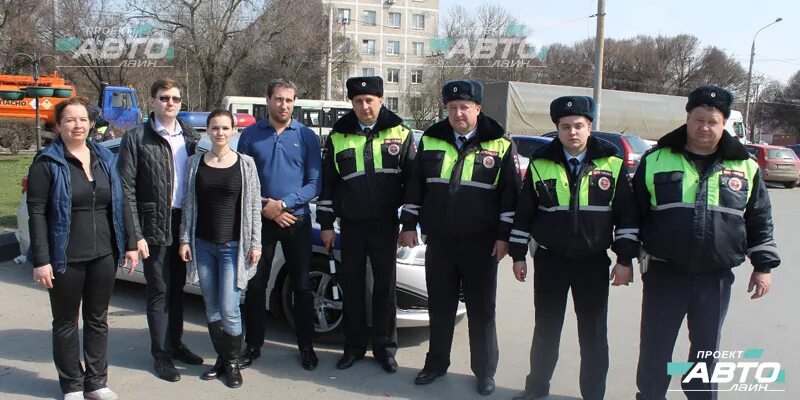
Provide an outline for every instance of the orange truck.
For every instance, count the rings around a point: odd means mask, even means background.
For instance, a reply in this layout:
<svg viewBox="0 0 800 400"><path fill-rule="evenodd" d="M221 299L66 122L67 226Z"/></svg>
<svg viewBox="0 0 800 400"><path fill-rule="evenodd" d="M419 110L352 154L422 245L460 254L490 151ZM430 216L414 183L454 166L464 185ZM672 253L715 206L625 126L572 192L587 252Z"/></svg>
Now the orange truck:
<svg viewBox="0 0 800 400"><path fill-rule="evenodd" d="M54 72L52 76L42 75L36 82L32 76L18 75L0 75L0 145L14 152L29 148L35 139L35 127L36 97L39 97L40 125L43 139L52 138L55 125L55 106L66 99L77 95L75 87L59 76L58 72ZM121 133L142 121L142 113L136 97L136 91L132 87L114 86L103 83L98 104L102 117L108 124L108 128Z"/></svg>
<svg viewBox="0 0 800 400"><path fill-rule="evenodd" d="M20 149L29 148L33 143L35 131L36 98L25 89L34 87L30 90L43 89L45 96L39 98L40 126L44 127L43 131L51 131L55 123L55 106L65 99L76 95L75 87L69 84L55 72L52 76L42 75L36 83L31 75L0 75L0 103L0 146L10 149L14 152ZM52 94L48 89L52 89Z"/></svg>

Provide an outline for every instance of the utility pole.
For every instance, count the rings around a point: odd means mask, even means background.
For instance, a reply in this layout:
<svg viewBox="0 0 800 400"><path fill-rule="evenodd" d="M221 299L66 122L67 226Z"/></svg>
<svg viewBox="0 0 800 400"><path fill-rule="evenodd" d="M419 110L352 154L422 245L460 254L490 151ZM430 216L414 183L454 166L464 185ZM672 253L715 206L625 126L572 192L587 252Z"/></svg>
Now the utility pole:
<svg viewBox="0 0 800 400"><path fill-rule="evenodd" d="M598 0L598 8L596 16L597 20L596 40L595 51L594 79L593 98L595 102L595 117L592 125L593 130L600 131L601 121L601 94L603 82L604 39L605 0Z"/></svg>
<svg viewBox="0 0 800 400"><path fill-rule="evenodd" d="M333 45L332 41L333 35L332 31L333 29L333 5L331 4L328 11L328 43L326 79L326 83L325 100L331 100L332 81L332 67L333 49Z"/></svg>
<svg viewBox="0 0 800 400"><path fill-rule="evenodd" d="M745 108L744 118L745 124L749 124L750 108L750 101L752 78L752 70L754 61L755 51L755 41L758 34L765 29L783 20L779 17L774 21L758 30L755 34L752 41L747 83L746 87ZM756 141L755 132L751 129L751 140L755 143Z"/></svg>

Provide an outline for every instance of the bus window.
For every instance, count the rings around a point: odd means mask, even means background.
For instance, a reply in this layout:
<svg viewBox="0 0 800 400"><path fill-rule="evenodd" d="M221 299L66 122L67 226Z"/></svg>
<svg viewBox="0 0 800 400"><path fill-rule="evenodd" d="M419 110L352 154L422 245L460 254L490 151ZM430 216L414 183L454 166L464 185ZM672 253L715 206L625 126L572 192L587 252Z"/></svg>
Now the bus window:
<svg viewBox="0 0 800 400"><path fill-rule="evenodd" d="M249 110L247 109L238 109L233 113L248 114L249 114Z"/></svg>
<svg viewBox="0 0 800 400"><path fill-rule="evenodd" d="M328 128L332 128L335 122L349 112L349 109L332 108L327 110L323 113L324 117L323 126Z"/></svg>
<svg viewBox="0 0 800 400"><path fill-rule="evenodd" d="M301 109L301 115L300 122L307 126L307 127L312 128L320 127L320 109Z"/></svg>
<svg viewBox="0 0 800 400"><path fill-rule="evenodd" d="M257 122L264 118L266 118L268 114L266 105L253 104L253 116Z"/></svg>

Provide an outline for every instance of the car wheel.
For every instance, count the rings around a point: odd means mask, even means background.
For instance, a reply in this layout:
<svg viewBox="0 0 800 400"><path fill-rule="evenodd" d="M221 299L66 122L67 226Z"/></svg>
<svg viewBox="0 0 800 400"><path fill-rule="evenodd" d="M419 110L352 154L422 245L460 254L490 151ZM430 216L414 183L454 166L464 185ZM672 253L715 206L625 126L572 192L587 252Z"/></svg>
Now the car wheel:
<svg viewBox="0 0 800 400"><path fill-rule="evenodd" d="M791 182L784 182L784 187L788 189L790 189L794 188L797 184L796 180Z"/></svg>
<svg viewBox="0 0 800 400"><path fill-rule="evenodd" d="M309 272L311 289L314 297L313 302L314 328L318 339L323 342L339 342L343 341L342 325L343 321L342 292L341 285L333 279L328 269L327 260L315 257L312 261L311 271ZM283 313L292 328L296 328L293 311L294 302L291 277L287 275L283 283L281 291ZM338 289L338 299L333 298L333 287Z"/></svg>

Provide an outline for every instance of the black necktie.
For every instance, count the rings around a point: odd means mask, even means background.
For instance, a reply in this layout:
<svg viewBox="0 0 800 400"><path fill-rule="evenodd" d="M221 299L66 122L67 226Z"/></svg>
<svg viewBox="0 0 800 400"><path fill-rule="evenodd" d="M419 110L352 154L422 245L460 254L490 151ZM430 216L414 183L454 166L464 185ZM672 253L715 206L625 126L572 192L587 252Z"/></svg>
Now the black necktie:
<svg viewBox="0 0 800 400"><path fill-rule="evenodd" d="M460 149L466 142L467 141L467 137L465 136L458 136L459 148Z"/></svg>
<svg viewBox="0 0 800 400"><path fill-rule="evenodd" d="M371 132L371 128L369 127L364 127L363 130L363 134L364 132L365 136L369 136L370 132Z"/></svg>
<svg viewBox="0 0 800 400"><path fill-rule="evenodd" d="M573 157L569 159L570 168L573 179L573 180L577 180L579 169L580 162L577 158Z"/></svg>

